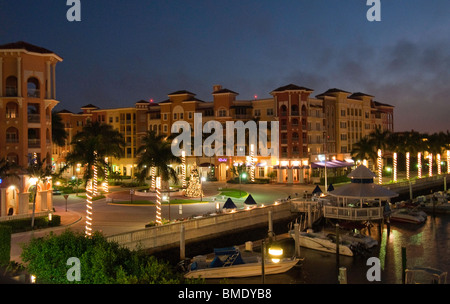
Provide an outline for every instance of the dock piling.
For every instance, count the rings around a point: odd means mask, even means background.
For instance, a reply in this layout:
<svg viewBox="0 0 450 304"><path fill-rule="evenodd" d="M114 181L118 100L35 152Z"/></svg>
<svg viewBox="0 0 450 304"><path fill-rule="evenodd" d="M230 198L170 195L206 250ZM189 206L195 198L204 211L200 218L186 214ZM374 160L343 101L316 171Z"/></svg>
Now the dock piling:
<svg viewBox="0 0 450 304"><path fill-rule="evenodd" d="M180 260L185 260L186 257L185 252L185 229L184 225L181 225L180 230Z"/></svg>
<svg viewBox="0 0 450 304"><path fill-rule="evenodd" d="M296 257L300 257L300 241L299 243L300 237L300 226L297 222L295 225L294 223L294 237L295 251L295 255Z"/></svg>

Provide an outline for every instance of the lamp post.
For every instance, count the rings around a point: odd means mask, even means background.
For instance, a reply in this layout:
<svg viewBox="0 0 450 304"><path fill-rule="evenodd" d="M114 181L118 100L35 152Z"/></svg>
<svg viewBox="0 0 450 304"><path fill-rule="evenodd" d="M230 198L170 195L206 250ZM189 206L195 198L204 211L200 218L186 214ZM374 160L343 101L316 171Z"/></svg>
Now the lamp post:
<svg viewBox="0 0 450 304"><path fill-rule="evenodd" d="M241 191L242 193L241 187L242 189L241 183L241 179L243 179L241 178L246 179L247 175L246 172L243 172L239 174L239 178L240 190L240 196L242 196L242 195Z"/></svg>

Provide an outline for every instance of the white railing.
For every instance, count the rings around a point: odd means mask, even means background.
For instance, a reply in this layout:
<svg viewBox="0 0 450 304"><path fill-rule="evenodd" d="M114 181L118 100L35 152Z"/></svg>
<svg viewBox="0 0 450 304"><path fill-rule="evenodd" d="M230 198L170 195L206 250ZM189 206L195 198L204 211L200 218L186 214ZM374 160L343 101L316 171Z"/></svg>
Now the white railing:
<svg viewBox="0 0 450 304"><path fill-rule="evenodd" d="M350 207L342 207L328 206L324 206L324 217L329 218L341 219L348 220L374 220L383 218L383 207L372 207L368 208Z"/></svg>
<svg viewBox="0 0 450 304"><path fill-rule="evenodd" d="M114 235L107 237L108 241L113 241L133 249L140 246L143 249L147 249L178 244L180 240L180 231L182 224L184 227L187 241L191 239L204 238L213 235L227 232L227 231L266 223L268 219L268 210L272 211L272 219L275 220L287 217L291 215L290 203L282 203L282 204L253 208L249 210L241 210L230 213L225 213L216 215L172 223Z"/></svg>
<svg viewBox="0 0 450 304"><path fill-rule="evenodd" d="M26 214L23 214L7 216L0 216L0 222L8 221L13 220L27 218L31 218L32 216L31 212ZM44 211L40 212L37 212L35 213L35 217L47 216L52 211Z"/></svg>

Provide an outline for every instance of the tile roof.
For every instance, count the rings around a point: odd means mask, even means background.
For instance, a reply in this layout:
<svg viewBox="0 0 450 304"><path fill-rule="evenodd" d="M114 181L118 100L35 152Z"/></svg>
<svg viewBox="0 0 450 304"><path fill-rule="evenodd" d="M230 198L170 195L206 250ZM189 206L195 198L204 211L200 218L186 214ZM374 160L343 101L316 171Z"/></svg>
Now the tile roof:
<svg viewBox="0 0 450 304"><path fill-rule="evenodd" d="M308 88L299 86L292 84L288 84L288 85L280 87L272 91L273 92L281 92L286 91L299 90L313 92L313 90Z"/></svg>
<svg viewBox="0 0 450 304"><path fill-rule="evenodd" d="M21 49L36 53L45 54L53 54L57 55L57 54L47 49L22 41L18 41L18 42L9 43L1 45L0 46L0 50L11 49Z"/></svg>

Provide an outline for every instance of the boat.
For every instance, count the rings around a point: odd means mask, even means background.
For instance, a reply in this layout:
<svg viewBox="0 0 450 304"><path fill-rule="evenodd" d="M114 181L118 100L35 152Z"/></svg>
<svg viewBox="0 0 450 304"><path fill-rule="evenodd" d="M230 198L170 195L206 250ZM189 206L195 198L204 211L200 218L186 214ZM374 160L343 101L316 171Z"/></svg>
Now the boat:
<svg viewBox="0 0 450 304"><path fill-rule="evenodd" d="M332 253L336 253L336 239L334 235L330 234L326 234L322 232L312 232L310 228L305 232L299 232L299 242L301 247L303 247L320 251ZM353 256L354 254L351 248L352 244L348 242L344 241L339 241L339 254L347 256ZM294 230L289 231L290 236L294 238L295 233Z"/></svg>
<svg viewBox="0 0 450 304"><path fill-rule="evenodd" d="M214 257L211 261L207 261L206 256L203 255L194 257L192 262L189 266L188 271L184 276L186 278L203 278L207 279L220 278L232 278L243 277L262 276L262 268L261 257L255 254L243 256L237 247L232 247L230 248L226 248L214 249ZM265 275L278 274L286 272L295 266L300 260L299 258L285 258L277 260L264 259L264 271Z"/></svg>
<svg viewBox="0 0 450 304"><path fill-rule="evenodd" d="M405 274L405 284L446 284L447 278L447 272L438 269L427 267L416 266L410 269L406 269Z"/></svg>
<svg viewBox="0 0 450 304"><path fill-rule="evenodd" d="M413 209L405 208L402 208L398 209L393 209L390 215L390 220L396 222L402 222L407 223L420 224L424 223L427 219L427 214L423 211Z"/></svg>
<svg viewBox="0 0 450 304"><path fill-rule="evenodd" d="M343 240L353 244L354 245L362 246L363 248L368 249L372 248L378 245L378 241L370 237L371 236L364 235L360 233L348 232L349 233L340 234L340 236Z"/></svg>

